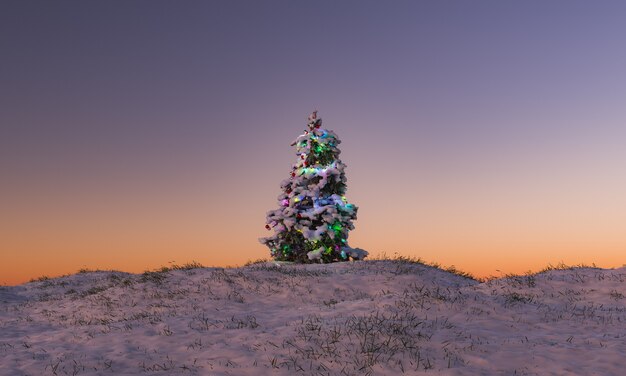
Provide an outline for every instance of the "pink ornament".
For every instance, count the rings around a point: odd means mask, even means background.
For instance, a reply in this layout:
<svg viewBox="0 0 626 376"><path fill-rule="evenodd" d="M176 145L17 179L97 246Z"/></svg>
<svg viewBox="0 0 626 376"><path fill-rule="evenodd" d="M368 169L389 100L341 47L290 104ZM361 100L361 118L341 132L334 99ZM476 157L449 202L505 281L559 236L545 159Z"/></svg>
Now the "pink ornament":
<svg viewBox="0 0 626 376"><path fill-rule="evenodd" d="M285 207L289 206L289 200L287 199L283 199L281 202L282 206L286 206Z"/></svg>

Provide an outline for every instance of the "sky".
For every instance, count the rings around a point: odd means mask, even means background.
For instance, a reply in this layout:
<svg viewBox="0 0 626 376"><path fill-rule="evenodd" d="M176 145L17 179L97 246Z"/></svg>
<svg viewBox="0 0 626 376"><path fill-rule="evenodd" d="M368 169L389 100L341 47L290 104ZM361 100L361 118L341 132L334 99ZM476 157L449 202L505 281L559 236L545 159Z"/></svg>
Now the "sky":
<svg viewBox="0 0 626 376"><path fill-rule="evenodd" d="M56 276L87 268L136 272L194 260L208 266L242 265L245 261L269 257L269 250L257 240L269 233L264 229L266 212L278 207L279 183L288 177L297 157L290 143L305 130L308 113L317 109L326 127L339 134L348 183L347 199L360 208L349 243L377 255L417 257L484 276L520 273L559 263L619 267L626 263L626 69L626 4L618 1L417 1L263 1L2 1L0 9L0 284L15 285L43 275Z"/></svg>

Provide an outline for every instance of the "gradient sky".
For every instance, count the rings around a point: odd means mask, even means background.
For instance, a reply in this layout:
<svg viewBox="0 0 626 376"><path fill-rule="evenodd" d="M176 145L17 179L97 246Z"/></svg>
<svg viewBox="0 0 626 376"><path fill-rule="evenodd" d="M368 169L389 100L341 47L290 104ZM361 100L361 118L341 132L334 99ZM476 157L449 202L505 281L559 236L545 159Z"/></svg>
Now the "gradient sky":
<svg viewBox="0 0 626 376"><path fill-rule="evenodd" d="M239 265L248 260L269 257L268 250L256 240L265 235L265 212L277 207L280 180L287 178L296 157L289 143L304 130L308 113L317 108L325 126L339 134L348 181L348 199L360 208L349 243L378 254L414 256L484 276L539 269L549 263L594 263L605 268L626 264L626 4L620 1L432 1L428 2L306 1L1 1L0 12L0 284L20 283L39 276L72 273L81 268L115 269L134 272L195 260L207 265Z"/></svg>

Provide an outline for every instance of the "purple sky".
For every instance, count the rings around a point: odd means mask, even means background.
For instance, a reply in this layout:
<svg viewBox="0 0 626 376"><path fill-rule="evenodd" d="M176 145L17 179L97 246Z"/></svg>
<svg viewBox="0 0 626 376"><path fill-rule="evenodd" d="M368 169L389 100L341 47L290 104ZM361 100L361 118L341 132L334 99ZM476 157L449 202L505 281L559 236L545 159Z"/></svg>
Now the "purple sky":
<svg viewBox="0 0 626 376"><path fill-rule="evenodd" d="M542 266L549 262L595 262L612 267L625 262L626 238L622 229L626 212L626 113L626 3L617 1L419 1L395 2L345 1L191 1L4 1L0 3L0 173L0 255L31 274L44 274L54 258L53 273L74 271L82 266L132 270L197 259L207 264L239 263L269 254L255 239L264 235L265 211L275 208L280 183L296 160L289 143L304 129L306 117L314 108L341 139L350 201L361 207L352 242L371 251L413 255L483 274ZM6 269L4 282L21 281L26 276ZM144 255L130 261L128 252ZM156 232L161 240L147 241ZM518 255L527 249L528 259Z"/></svg>

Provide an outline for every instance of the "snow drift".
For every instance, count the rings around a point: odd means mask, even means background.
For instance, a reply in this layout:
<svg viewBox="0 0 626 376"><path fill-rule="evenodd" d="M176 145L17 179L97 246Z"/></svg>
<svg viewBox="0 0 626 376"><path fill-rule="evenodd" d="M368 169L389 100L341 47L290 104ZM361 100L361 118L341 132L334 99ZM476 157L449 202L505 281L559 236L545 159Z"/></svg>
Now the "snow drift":
<svg viewBox="0 0 626 376"><path fill-rule="evenodd" d="M366 261L320 265L291 265L264 263L234 269L210 268L146 273L139 275L116 272L90 272L11 287L0 287L0 375L135 375L146 374L233 375L388 375L426 373L442 375L622 375L626 350L626 268L608 270L589 268L551 271L534 275L503 278L482 283L421 264L398 261Z"/></svg>

